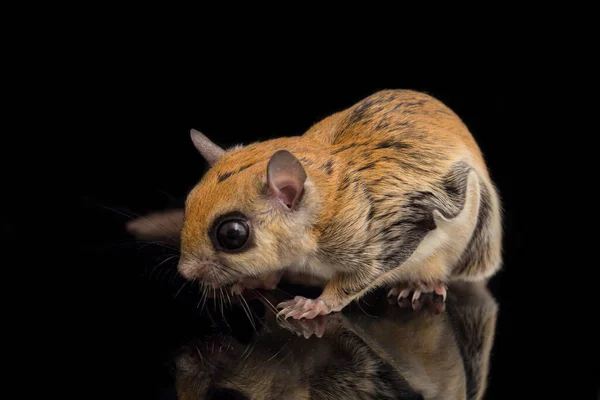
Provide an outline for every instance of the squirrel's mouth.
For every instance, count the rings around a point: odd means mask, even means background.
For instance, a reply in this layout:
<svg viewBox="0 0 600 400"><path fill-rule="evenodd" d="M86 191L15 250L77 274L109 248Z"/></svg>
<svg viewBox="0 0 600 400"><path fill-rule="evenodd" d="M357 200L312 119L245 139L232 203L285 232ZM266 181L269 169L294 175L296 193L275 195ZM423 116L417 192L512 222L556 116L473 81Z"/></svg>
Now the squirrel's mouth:
<svg viewBox="0 0 600 400"><path fill-rule="evenodd" d="M240 294L247 289L259 289L272 290L276 288L284 273L282 269L277 271L269 272L256 276L244 276L238 272L216 260L182 257L178 265L178 270L181 276L189 281L198 281L205 290L212 294L212 292L225 291L230 294Z"/></svg>
<svg viewBox="0 0 600 400"><path fill-rule="evenodd" d="M227 284L232 284L240 280L239 273L217 261L209 259L189 258L184 258L182 257L179 262L178 266L178 270L181 276L190 281L196 280L207 286L217 289L222 287Z"/></svg>
<svg viewBox="0 0 600 400"><path fill-rule="evenodd" d="M247 277L233 285L232 290L241 292L246 289L257 289L274 290L277 286L281 279L284 273L283 269L278 271L272 272L256 277Z"/></svg>
<svg viewBox="0 0 600 400"><path fill-rule="evenodd" d="M215 276L212 274L208 274L204 279L200 280L201 285L210 292L214 291L218 293L220 291L226 292L229 294L241 294L246 290L262 289L265 290L273 290L276 288L282 277L284 272L281 270L269 273L256 277L245 277L234 281L226 280L210 279Z"/></svg>

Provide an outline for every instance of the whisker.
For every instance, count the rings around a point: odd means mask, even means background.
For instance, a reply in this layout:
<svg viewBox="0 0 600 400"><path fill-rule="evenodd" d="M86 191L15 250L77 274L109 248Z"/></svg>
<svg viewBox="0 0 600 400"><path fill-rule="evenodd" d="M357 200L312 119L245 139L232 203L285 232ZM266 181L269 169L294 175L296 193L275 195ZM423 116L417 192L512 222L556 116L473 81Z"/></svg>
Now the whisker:
<svg viewBox="0 0 600 400"><path fill-rule="evenodd" d="M244 361L249 357L256 345L256 341L255 341L250 349L242 361Z"/></svg>
<svg viewBox="0 0 600 400"><path fill-rule="evenodd" d="M231 309L233 307L230 296L229 297L229 293L228 290L225 290L225 293L229 302L230 306Z"/></svg>
<svg viewBox="0 0 600 400"><path fill-rule="evenodd" d="M222 318L226 325L229 329L230 331L232 330L230 326L226 320L226 316L225 318L223 303L224 303L224 298L222 289L220 289L221 301L221 312Z"/></svg>
<svg viewBox="0 0 600 400"><path fill-rule="evenodd" d="M243 357L250 348L251 347L251 343L249 343L242 354L240 355L240 359L244 358Z"/></svg>
<svg viewBox="0 0 600 400"><path fill-rule="evenodd" d="M126 241L122 243L129 243L127 242L136 243L146 243L138 249L142 249L150 245L154 245L172 250L176 251L178 255L180 250L180 249L176 247L172 246L169 245L159 241L135 240L136 241Z"/></svg>
<svg viewBox="0 0 600 400"><path fill-rule="evenodd" d="M149 276L152 277L153 273L162 265L171 260L174 258L179 257L176 255L175 255L168 257L168 258L161 262L153 268Z"/></svg>
<svg viewBox="0 0 600 400"><path fill-rule="evenodd" d="M238 297L240 297L242 301L241 305L249 320L252 326L256 333L256 327L254 323L253 319L250 314L246 308L247 306L249 310L249 307L243 296L242 296L238 294Z"/></svg>
<svg viewBox="0 0 600 400"><path fill-rule="evenodd" d="M202 313L204 309L207 302L208 296L208 290L209 289L205 288L204 289L205 296L202 302L201 313Z"/></svg>
<svg viewBox="0 0 600 400"><path fill-rule="evenodd" d="M169 272L169 269L167 268L163 268L163 271L159 274L157 279L163 279L167 277ZM174 272L177 273L177 271ZM171 282L172 284L172 281Z"/></svg>
<svg viewBox="0 0 600 400"><path fill-rule="evenodd" d="M217 311L216 302L216 290L213 286L213 299L214 309L215 313Z"/></svg>
<svg viewBox="0 0 600 400"><path fill-rule="evenodd" d="M207 296L207 292L204 286L204 284L203 283L200 287L202 291L202 295L198 303L197 308L199 308L201 303L202 303L202 307L200 313L202 314L206 300Z"/></svg>
<svg viewBox="0 0 600 400"><path fill-rule="evenodd" d="M211 261L211 265L221 272L225 273L223 274L233 274L234 278L236 277L235 274L239 275L239 272L225 265ZM195 259L201 263L203 263L210 260L207 260L201 257L197 254L197 253L193 252L191 254ZM230 278L231 276L232 275L227 275L226 278Z"/></svg>
<svg viewBox="0 0 600 400"><path fill-rule="evenodd" d="M183 285L183 286L190 285L188 288L188 294L191 288L196 282L197 277L195 277L190 281L186 280ZM178 293L179 295L179 292L175 295L175 299L177 296ZM182 289L178 290L181 291L181 290Z"/></svg>
<svg viewBox="0 0 600 400"><path fill-rule="evenodd" d="M207 314L210 320L211 324L212 327L216 327L217 325L213 316L208 307L207 310Z"/></svg>
<svg viewBox="0 0 600 400"><path fill-rule="evenodd" d="M379 318L375 316L367 313L362 307L360 304L360 300L356 302L356 303L363 313L368 316L374 318ZM368 304L367 302L366 304Z"/></svg>
<svg viewBox="0 0 600 400"><path fill-rule="evenodd" d="M242 302L245 304L250 316L250 321L255 331L257 332L255 322L253 317L252 316L252 315L256 315L252 310L249 305L245 298L242 296L241 295ZM259 319L257 315L257 321L258 319L260 322L260 318Z"/></svg>
<svg viewBox="0 0 600 400"><path fill-rule="evenodd" d="M201 361L203 361L203 357L200 350L198 346L196 345L195 347L199 356L200 356Z"/></svg>
<svg viewBox="0 0 600 400"><path fill-rule="evenodd" d="M275 313L273 314L277 315L278 311L276 307L259 291L255 289L254 288L254 292L261 296L268 304L269 307L270 305L270 309Z"/></svg>
<svg viewBox="0 0 600 400"><path fill-rule="evenodd" d="M277 351L274 355L264 362L265 365L267 363L276 357L277 355L281 353L290 342L292 340L288 340L282 347L282 348Z"/></svg>
<svg viewBox="0 0 600 400"><path fill-rule="evenodd" d="M238 278L233 274L234 270L228 271L222 268L222 266L216 263L212 262L210 263L211 267L215 267L218 272L222 273L225 278L229 281L234 281ZM200 257L194 253L191 253L192 257L202 264L209 260L207 260Z"/></svg>
<svg viewBox="0 0 600 400"><path fill-rule="evenodd" d="M138 244L142 245L136 249L141 250L148 246L153 245L165 248L176 252L173 254L179 254L180 248L165 243L161 241L155 240L133 239L130 240L119 240L114 243L119 245L134 244Z"/></svg>
<svg viewBox="0 0 600 400"><path fill-rule="evenodd" d="M276 290L290 297L291 298L295 297L294 296L294 295L283 290L278 287L275 287L274 291L275 290Z"/></svg>
<svg viewBox="0 0 600 400"><path fill-rule="evenodd" d="M279 360L276 364L280 364L281 363L291 355L294 351L293 348L286 356Z"/></svg>
<svg viewBox="0 0 600 400"><path fill-rule="evenodd" d="M264 327L268 329L267 325L266 325L260 317L251 309L250 308L252 315L256 316L256 320Z"/></svg>
<svg viewBox="0 0 600 400"><path fill-rule="evenodd" d="M172 284L177 277L178 275L178 271L175 269L174 273L173 278L171 278L170 284Z"/></svg>
<svg viewBox="0 0 600 400"><path fill-rule="evenodd" d="M185 281L175 295L174 298L178 298L177 297L185 286L189 283L190 283L190 281ZM191 282L192 284L193 282L193 281Z"/></svg>
<svg viewBox="0 0 600 400"><path fill-rule="evenodd" d="M221 314L223 315L223 319L224 317L223 298L223 293L222 288L219 288L220 294L220 299L219 297L220 303Z"/></svg>
<svg viewBox="0 0 600 400"><path fill-rule="evenodd" d="M156 189L165 195L171 200L175 203L179 203L179 200L176 199L171 195L164 190L162 189Z"/></svg>

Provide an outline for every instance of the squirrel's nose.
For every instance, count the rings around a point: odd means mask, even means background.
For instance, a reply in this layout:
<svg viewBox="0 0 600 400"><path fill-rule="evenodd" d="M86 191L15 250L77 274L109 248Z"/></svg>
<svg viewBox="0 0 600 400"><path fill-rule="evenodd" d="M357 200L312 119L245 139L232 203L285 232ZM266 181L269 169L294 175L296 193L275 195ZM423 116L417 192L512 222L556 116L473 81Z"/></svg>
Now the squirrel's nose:
<svg viewBox="0 0 600 400"><path fill-rule="evenodd" d="M182 257L179 262L178 267L179 272L185 279L190 280L196 279L201 280L206 276L207 272L206 266L188 259Z"/></svg>

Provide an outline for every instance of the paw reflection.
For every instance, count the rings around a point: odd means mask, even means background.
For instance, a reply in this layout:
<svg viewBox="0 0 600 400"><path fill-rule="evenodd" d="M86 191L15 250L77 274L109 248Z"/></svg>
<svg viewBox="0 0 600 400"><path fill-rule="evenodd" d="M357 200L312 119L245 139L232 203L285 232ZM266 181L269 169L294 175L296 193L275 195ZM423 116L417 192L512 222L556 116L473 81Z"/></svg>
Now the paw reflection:
<svg viewBox="0 0 600 400"><path fill-rule="evenodd" d="M304 319L284 318L273 305L285 300L272 293L257 293L257 300L264 300L266 310L260 322L263 328L244 341L232 332L216 332L211 336L195 339L185 347L178 358L176 383L179 399L207 398L208 393L230 393L234 391L242 398L313 398L376 399L409 398L444 399L465 398L466 393L473 394L470 398L481 399L485 393L490 353L494 336L497 305L485 287L476 285L453 286L447 302L432 293L422 295L415 301L403 297L405 308L399 307L396 295L386 301L385 293L364 310L358 304L341 312Z"/></svg>
<svg viewBox="0 0 600 400"><path fill-rule="evenodd" d="M325 332L330 319L335 318L335 316L327 315L318 316L313 319L286 319L281 317L277 318L279 326L299 336L302 336L307 339L314 335L318 338L322 338Z"/></svg>

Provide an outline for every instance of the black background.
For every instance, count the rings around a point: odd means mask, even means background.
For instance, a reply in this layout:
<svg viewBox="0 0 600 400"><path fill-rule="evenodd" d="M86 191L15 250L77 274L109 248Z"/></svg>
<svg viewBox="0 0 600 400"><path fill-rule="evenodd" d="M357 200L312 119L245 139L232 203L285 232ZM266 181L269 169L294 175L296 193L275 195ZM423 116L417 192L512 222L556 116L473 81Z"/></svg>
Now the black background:
<svg viewBox="0 0 600 400"><path fill-rule="evenodd" d="M221 146L302 133L312 124L382 88L406 88L426 91L444 101L462 117L481 147L502 197L505 213L504 269L489 284L500 308L487 398L598 398L597 262L596 218L597 121L586 122L597 115L596 72L588 74L595 47L585 45L595 24L585 22L586 11L578 6L576 19L562 5L553 19L551 7L519 8L496 4L493 10L469 10L463 22L444 12L442 20L436 20L433 12L397 12L381 7L372 15L362 6L353 18L319 9L285 11L268 6L223 4L222 9L173 12L161 4L130 7L14 4L6 5L2 45L1 117L2 215L4 331L6 354L17 356L4 364L21 382L5 377L4 389L85 398L157 398L171 386L168 362L173 350L190 336L197 325L193 292L173 298L181 282L171 282L173 263L152 273L165 255L151 247L141 249L124 233L125 216L180 205L189 189L200 179L207 166L190 143L189 128L198 128ZM585 397L574 394L583 390L594 395Z"/></svg>
<svg viewBox="0 0 600 400"><path fill-rule="evenodd" d="M500 67L487 70L482 62L469 66L461 76L438 73L423 77L399 70L334 67L317 63L294 64L294 58L259 64L252 55L227 58L227 62L215 63L214 59L192 58L193 49L175 54L168 47L140 49L133 44L80 61L87 66L97 61L90 73L83 73L71 93L78 132L76 158L70 178L78 208L72 220L79 244L79 273L70 277L86 305L94 305L93 311L80 311L75 319L82 333L72 340L86 349L78 361L94 363L93 386L111 393L151 399L169 390L168 358L192 326L185 300L173 298L180 281L172 282L174 263L167 264L161 275L152 269L165 257L138 248L123 231L127 216L181 205L188 190L199 180L207 167L189 139L189 129L197 128L223 147L282 136L298 135L325 116L345 108L378 90L392 88L423 90L445 102L463 119L480 145L501 195L505 214L504 268L489 285L500 307L487 398L525 397L543 392L569 393L576 383L566 378L548 383L548 372L565 367L562 361L570 346L551 339L551 346L542 343L551 337L553 323L547 319L547 296L553 297L554 288L540 282L540 273L552 274L560 268L558 256L548 255L555 245L538 226L539 194L545 190L539 180L531 178L545 169L541 142L547 140L547 131L530 129L537 110L527 108L539 95L535 90L508 77ZM585 374L577 378L587 384Z"/></svg>

